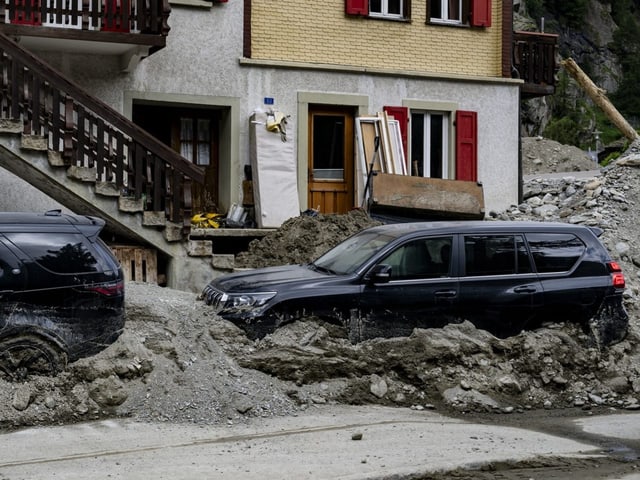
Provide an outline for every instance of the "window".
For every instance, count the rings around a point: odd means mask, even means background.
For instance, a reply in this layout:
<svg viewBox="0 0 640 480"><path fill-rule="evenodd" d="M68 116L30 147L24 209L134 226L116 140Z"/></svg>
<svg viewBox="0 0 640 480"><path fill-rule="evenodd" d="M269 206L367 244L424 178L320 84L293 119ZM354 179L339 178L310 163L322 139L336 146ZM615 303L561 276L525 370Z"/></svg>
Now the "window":
<svg viewBox="0 0 640 480"><path fill-rule="evenodd" d="M446 179L450 177L449 166L449 114L445 112L411 112L411 171L412 175L434 178L441 178Z"/></svg>
<svg viewBox="0 0 640 480"><path fill-rule="evenodd" d="M391 280L401 280L427 278L437 278L450 276L451 260L452 237L440 237L416 240L403 245L386 257L381 263L392 266Z"/></svg>
<svg viewBox="0 0 640 480"><path fill-rule="evenodd" d="M481 236L465 236L465 270L467 276L504 275L532 272L530 261L523 238L519 235Z"/></svg>
<svg viewBox="0 0 640 480"><path fill-rule="evenodd" d="M180 152L183 157L191 161L197 165L209 165L210 161L211 137L211 129L210 120L205 118L183 117L180 120Z"/></svg>
<svg viewBox="0 0 640 480"><path fill-rule="evenodd" d="M394 18L403 18L403 0L369 0L369 15L373 17L374 16L378 16Z"/></svg>
<svg viewBox="0 0 640 480"><path fill-rule="evenodd" d="M9 240L18 246L37 263L46 269L56 273L70 274L75 273L83 273L99 271L99 262L86 244L85 238L81 235L48 233L49 234L35 235L31 233L14 233L5 235Z"/></svg>
<svg viewBox="0 0 640 480"><path fill-rule="evenodd" d="M429 10L428 17L432 23L436 23L454 25L469 25L475 27L487 27L491 26L491 0L433 0L428 2Z"/></svg>
<svg viewBox="0 0 640 480"><path fill-rule="evenodd" d="M463 23L462 8L463 0L433 0L428 2L430 6L430 16L431 21L438 22L458 24Z"/></svg>
<svg viewBox="0 0 640 480"><path fill-rule="evenodd" d="M526 237L529 244L538 273L562 272L570 270L583 254L585 250L585 246L578 238L571 234L549 234L541 233L539 234L527 234Z"/></svg>
<svg viewBox="0 0 640 480"><path fill-rule="evenodd" d="M409 8L409 0L345 0L345 11L347 15L353 15L364 16L374 18L399 19L406 19L410 17Z"/></svg>
<svg viewBox="0 0 640 480"><path fill-rule="evenodd" d="M319 114L312 117L313 127L312 137L313 165L313 176L314 180L344 180L344 162L345 128L344 115L323 115Z"/></svg>
<svg viewBox="0 0 640 480"><path fill-rule="evenodd" d="M407 170L410 175L434 178L451 179L476 182L478 178L478 139L477 112L460 110L455 110L454 105L445 105L443 110L430 110L431 106L412 108L401 106L384 106L384 110L399 122L405 156L408 160ZM411 146L407 155L407 146Z"/></svg>

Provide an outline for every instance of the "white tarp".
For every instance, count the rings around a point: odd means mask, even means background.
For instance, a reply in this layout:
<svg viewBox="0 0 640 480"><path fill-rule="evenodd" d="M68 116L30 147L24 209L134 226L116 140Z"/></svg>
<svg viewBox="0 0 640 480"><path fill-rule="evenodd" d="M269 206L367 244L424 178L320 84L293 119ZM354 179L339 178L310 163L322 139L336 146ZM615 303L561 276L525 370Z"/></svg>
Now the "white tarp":
<svg viewBox="0 0 640 480"><path fill-rule="evenodd" d="M256 223L259 228L278 228L288 219L299 215L300 211L297 181L297 165L293 133L294 129L290 119L279 112L257 110L250 116L250 158L253 181L253 189Z"/></svg>

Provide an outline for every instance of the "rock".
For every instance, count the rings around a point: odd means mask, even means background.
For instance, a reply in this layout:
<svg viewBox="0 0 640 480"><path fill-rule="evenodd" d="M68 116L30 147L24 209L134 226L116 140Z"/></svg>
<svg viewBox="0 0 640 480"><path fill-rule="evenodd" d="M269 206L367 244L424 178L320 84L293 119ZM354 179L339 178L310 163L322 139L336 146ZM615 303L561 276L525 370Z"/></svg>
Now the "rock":
<svg viewBox="0 0 640 480"><path fill-rule="evenodd" d="M625 242L617 242L615 246L616 251L620 256L627 255L630 250L630 249L629 245Z"/></svg>
<svg viewBox="0 0 640 480"><path fill-rule="evenodd" d="M374 373L371 377L370 392L378 398L382 398L386 395L388 390L388 386L385 380Z"/></svg>
<svg viewBox="0 0 640 480"><path fill-rule="evenodd" d="M121 405L129 397L122 381L114 375L110 376L111 377L97 379L90 384L89 391L89 397L97 404L104 407L111 407Z"/></svg>
<svg viewBox="0 0 640 480"><path fill-rule="evenodd" d="M499 409L499 404L489 396L472 389L470 390L465 390L459 386L445 390L442 395L445 402L453 406L472 407L481 407L485 409Z"/></svg>
<svg viewBox="0 0 640 480"><path fill-rule="evenodd" d="M57 404L56 399L49 395L48 394L45 398L44 402L45 406L49 409L53 409L55 408Z"/></svg>
<svg viewBox="0 0 640 480"><path fill-rule="evenodd" d="M12 406L15 410L22 411L26 410L29 406L32 400L32 393L31 388L27 385L20 385L14 392Z"/></svg>
<svg viewBox="0 0 640 480"><path fill-rule="evenodd" d="M604 380L604 384L615 393L622 394L626 393L630 390L631 386L629 382L627 377L623 376L618 376Z"/></svg>

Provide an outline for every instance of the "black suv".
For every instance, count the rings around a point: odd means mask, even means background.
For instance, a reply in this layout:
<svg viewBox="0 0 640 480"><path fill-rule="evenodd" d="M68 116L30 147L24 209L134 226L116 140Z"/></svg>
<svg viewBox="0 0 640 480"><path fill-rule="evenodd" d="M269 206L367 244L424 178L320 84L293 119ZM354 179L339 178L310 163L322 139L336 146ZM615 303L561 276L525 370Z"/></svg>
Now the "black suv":
<svg viewBox="0 0 640 480"><path fill-rule="evenodd" d="M251 338L260 338L285 323L303 316L321 317L343 325L354 342L369 338L409 335L415 328L439 327L466 319L499 337L514 335L525 329L535 328L545 321L575 321L594 333L599 344L615 343L626 336L628 317L622 302L625 279L618 264L613 261L598 238L602 231L596 228L561 223L533 222L463 221L451 222L405 223L378 226L361 231L307 265L272 267L235 273L216 278L205 287L202 296L207 303L214 306L219 315L243 328Z"/></svg>
<svg viewBox="0 0 640 480"><path fill-rule="evenodd" d="M58 209L43 214L27 213L0 213L0 373L11 378L22 378L29 373L40 374L55 374L65 367L67 360L71 361L97 352L114 342L124 327L124 281L121 267L111 251L98 236L105 224L104 220L90 216L63 215Z"/></svg>

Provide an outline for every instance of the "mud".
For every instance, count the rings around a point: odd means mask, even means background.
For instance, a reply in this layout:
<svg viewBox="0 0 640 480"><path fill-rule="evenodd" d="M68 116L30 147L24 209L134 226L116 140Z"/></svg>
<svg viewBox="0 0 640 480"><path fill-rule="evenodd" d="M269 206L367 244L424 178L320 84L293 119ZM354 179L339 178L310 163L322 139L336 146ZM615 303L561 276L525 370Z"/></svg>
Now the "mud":
<svg viewBox="0 0 640 480"><path fill-rule="evenodd" d="M590 335L571 324L554 324L507 339L498 339L466 322L439 329L417 330L409 337L369 340L353 346L340 329L313 318L295 322L258 341L250 341L238 328L213 314L197 295L140 283L126 284L127 322L119 339L99 354L69 364L66 371L54 378L34 376L17 383L0 378L0 429L14 429L29 425L51 425L114 417L125 417L143 421L231 424L248 422L257 417L292 415L318 404L377 404L436 410L452 415L554 430L566 436L576 432L558 420L580 415L640 409L640 324L637 306L640 260L640 228L635 220L636 191L640 191L640 169L620 165L601 182L606 190L608 177L624 168L624 174L616 176L617 195L601 195L604 237L615 259L620 262L628 280L625 305L632 319L628 336L621 342L609 348L599 348ZM292 219L238 256L238 265L245 268L310 261L346 237L376 222L359 209L345 215L317 215L310 211ZM452 472L428 478L606 478L631 471L637 467L615 454L605 461L559 460L554 464L531 463L512 465L494 465L475 472ZM587 208L588 199L573 208ZM639 445L632 445L629 450L635 456ZM618 447L602 444L604 450Z"/></svg>

